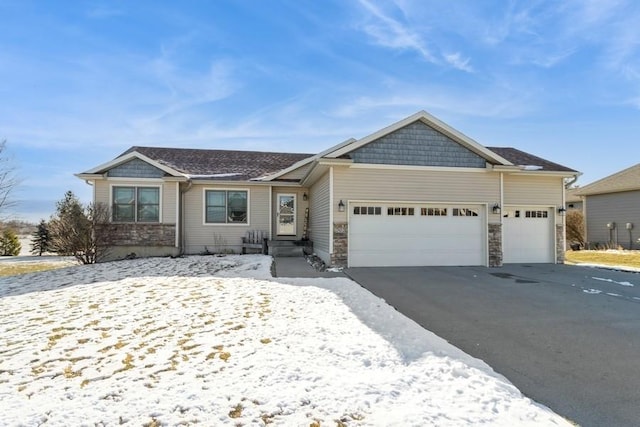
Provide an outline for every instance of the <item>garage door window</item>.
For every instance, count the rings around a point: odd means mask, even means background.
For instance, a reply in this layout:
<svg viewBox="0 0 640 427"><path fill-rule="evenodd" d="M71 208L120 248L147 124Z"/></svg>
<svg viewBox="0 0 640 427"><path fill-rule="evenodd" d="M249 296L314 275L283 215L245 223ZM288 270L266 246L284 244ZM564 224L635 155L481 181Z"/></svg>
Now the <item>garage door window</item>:
<svg viewBox="0 0 640 427"><path fill-rule="evenodd" d="M414 216L415 210L413 207L389 207L387 211L387 215L390 216Z"/></svg>
<svg viewBox="0 0 640 427"><path fill-rule="evenodd" d="M354 215L381 215L381 207L363 206L358 206L354 207Z"/></svg>
<svg viewBox="0 0 640 427"><path fill-rule="evenodd" d="M421 208L421 216L447 216L447 208Z"/></svg>
<svg viewBox="0 0 640 427"><path fill-rule="evenodd" d="M526 211L525 212L525 217L528 218L548 218L548 211L546 210L528 210Z"/></svg>
<svg viewBox="0 0 640 427"><path fill-rule="evenodd" d="M452 211L454 217L475 217L479 216L479 209L475 208L453 208Z"/></svg>

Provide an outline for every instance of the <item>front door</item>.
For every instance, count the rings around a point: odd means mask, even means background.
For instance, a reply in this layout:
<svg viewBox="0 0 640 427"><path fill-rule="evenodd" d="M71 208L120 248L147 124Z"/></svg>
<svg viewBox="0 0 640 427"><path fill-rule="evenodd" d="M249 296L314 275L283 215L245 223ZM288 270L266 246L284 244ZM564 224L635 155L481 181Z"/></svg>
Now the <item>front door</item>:
<svg viewBox="0 0 640 427"><path fill-rule="evenodd" d="M277 235L296 236L296 194L278 194L277 199Z"/></svg>

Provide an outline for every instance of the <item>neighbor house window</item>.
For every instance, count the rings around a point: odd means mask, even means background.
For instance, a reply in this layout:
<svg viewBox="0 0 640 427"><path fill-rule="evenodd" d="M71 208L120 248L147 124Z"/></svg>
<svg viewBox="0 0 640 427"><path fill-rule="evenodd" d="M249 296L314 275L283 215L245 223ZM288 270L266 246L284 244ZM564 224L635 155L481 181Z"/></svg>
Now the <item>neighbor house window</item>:
<svg viewBox="0 0 640 427"><path fill-rule="evenodd" d="M160 189L157 187L119 187L113 187L113 213L112 217L114 222L159 222L160 216Z"/></svg>
<svg viewBox="0 0 640 427"><path fill-rule="evenodd" d="M248 224L248 191L244 190L235 191L227 190L205 190L205 223L218 224L234 223L241 224Z"/></svg>

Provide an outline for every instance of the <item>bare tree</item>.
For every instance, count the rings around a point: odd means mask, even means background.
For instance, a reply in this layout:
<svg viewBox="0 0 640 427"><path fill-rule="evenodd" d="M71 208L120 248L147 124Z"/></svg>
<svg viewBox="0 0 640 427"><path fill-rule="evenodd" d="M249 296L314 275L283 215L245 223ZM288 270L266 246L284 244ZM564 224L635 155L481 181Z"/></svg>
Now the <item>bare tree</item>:
<svg viewBox="0 0 640 427"><path fill-rule="evenodd" d="M107 205L101 204L90 204L85 208L72 192L68 191L65 195L65 198L57 203L56 213L49 223L49 228L51 236L51 249L61 255L73 256L80 262L84 264L90 264L98 262L104 259L108 256L111 246L111 242L108 223L109 223L110 211Z"/></svg>
<svg viewBox="0 0 640 427"><path fill-rule="evenodd" d="M586 243L585 240L585 223L583 214L579 211L575 210L569 210L566 215L565 219L566 227L566 240L570 245L577 244L580 246L584 247Z"/></svg>
<svg viewBox="0 0 640 427"><path fill-rule="evenodd" d="M0 141L0 216L4 216L5 211L16 204L10 197L12 192L18 184L18 181L16 177L16 170L11 158L7 154L7 149L6 140Z"/></svg>

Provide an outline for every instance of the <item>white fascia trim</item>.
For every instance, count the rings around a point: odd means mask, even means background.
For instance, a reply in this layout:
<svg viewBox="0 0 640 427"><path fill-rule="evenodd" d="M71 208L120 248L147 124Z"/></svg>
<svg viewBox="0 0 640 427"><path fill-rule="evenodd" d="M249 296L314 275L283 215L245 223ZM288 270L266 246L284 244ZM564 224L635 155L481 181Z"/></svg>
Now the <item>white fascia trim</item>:
<svg viewBox="0 0 640 427"><path fill-rule="evenodd" d="M380 130L363 138L336 150L324 157L333 158L339 157L391 133L419 120L428 125L444 133L462 145L480 155L484 158L503 165L514 165L511 162L491 151L474 140L431 115L425 111L420 111L412 115Z"/></svg>
<svg viewBox="0 0 640 427"><path fill-rule="evenodd" d="M560 177L566 178L567 177L572 177L576 175L576 172L548 171L525 171L521 170L519 171L502 171L509 175L520 175L537 176Z"/></svg>
<svg viewBox="0 0 640 427"><path fill-rule="evenodd" d="M124 177L109 177L105 179L105 180L113 182L119 182L142 183L163 183L166 181L162 178L146 178Z"/></svg>
<svg viewBox="0 0 640 427"><path fill-rule="evenodd" d="M85 172L84 174L96 174L101 173L134 159L139 159L146 162L155 167L171 175L176 176L185 176L185 175L150 158L135 151L125 155L98 166Z"/></svg>
<svg viewBox="0 0 640 427"><path fill-rule="evenodd" d="M414 170L421 171L454 172L477 173L484 173L493 172L493 170L485 168L450 167L425 166L405 165L372 164L364 163L354 163L348 166L354 169L373 169L396 170Z"/></svg>

